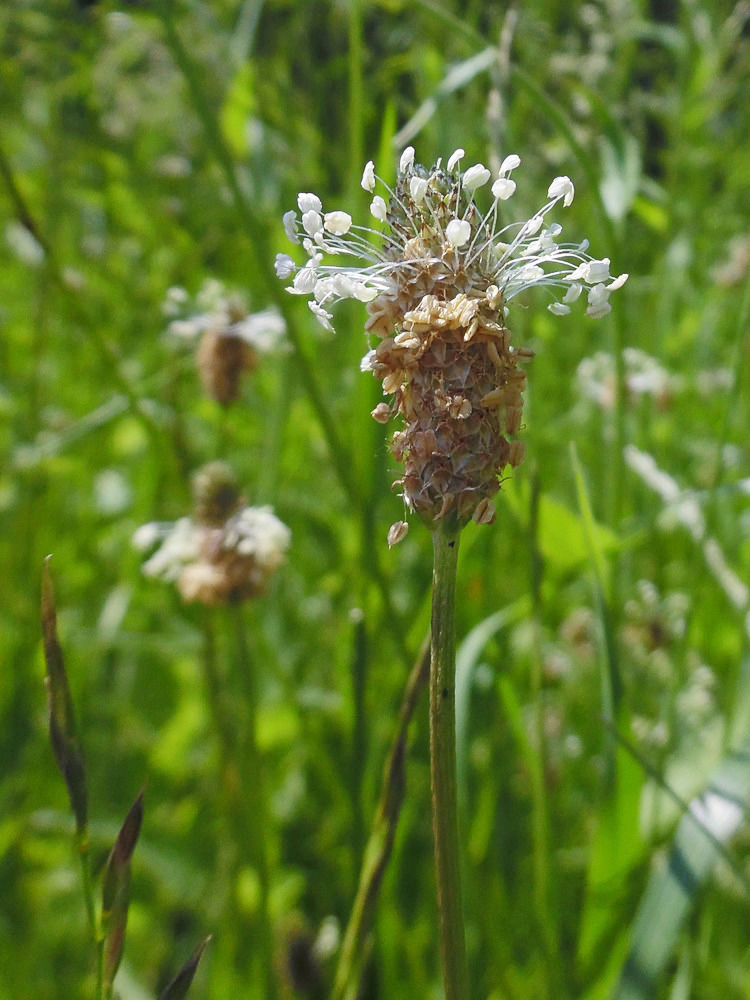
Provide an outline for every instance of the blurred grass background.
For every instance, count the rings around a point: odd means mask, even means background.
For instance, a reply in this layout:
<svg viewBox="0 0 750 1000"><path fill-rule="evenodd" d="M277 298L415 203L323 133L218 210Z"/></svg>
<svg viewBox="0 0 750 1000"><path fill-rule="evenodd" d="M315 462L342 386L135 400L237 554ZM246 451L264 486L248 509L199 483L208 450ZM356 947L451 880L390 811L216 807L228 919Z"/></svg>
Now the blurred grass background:
<svg viewBox="0 0 750 1000"><path fill-rule="evenodd" d="M380 387L358 369L366 345L361 307L339 310L336 336L322 334L302 302L290 301L297 347L265 360L227 411L203 395L190 354L164 335L166 290L219 279L259 310L280 299L267 264L287 248L280 219L302 189L362 219L368 203L358 183L366 159L388 178L405 143L427 164L463 145L468 159L496 165L509 151L521 154L515 212L527 219L557 173L573 177L577 199L559 222L631 278L605 322L550 316L541 297L512 312L513 339L536 350L524 414L528 458L500 494L495 527L466 529L459 570L458 631L465 688L459 750L466 852L466 909L473 998L745 998L750 992L750 828L742 821L682 833L709 853L701 875L658 886L690 853L669 854L679 816L732 753L732 800L744 805L750 782L744 743L750 733L748 304L750 300L750 7L745 3L556 3L228 0L130 3L17 0L1 7L0 248L0 548L5 586L0 609L0 997L89 996L91 960L65 793L48 746L38 617L41 560L53 552L61 636L88 762L95 868L99 868L138 789L146 784L146 817L136 854L125 964L118 985L123 1000L155 996L204 935L214 932L191 996L263 996L250 972L258 899L257 876L224 826L219 751L201 668L209 628L221 663L232 655L229 618L184 607L171 588L144 578L130 540L138 525L187 513L190 471L215 457L231 461L251 503L271 503L294 534L288 563L245 617L261 698L259 733L270 805L271 908L287 996L326 996L335 960L309 957L320 926L345 926L404 682L429 622L430 538L417 522L399 548L386 550L387 527L402 516L384 429L369 418ZM440 996L431 843L426 705L416 715L402 819L382 892L362 998ZM681 493L669 504L637 472L639 454L673 477ZM340 443L338 467L310 388L314 383ZM322 966L312 987L288 973L297 960ZM658 898L648 917L635 917L650 877ZM661 943L663 954L648 959L644 942Z"/></svg>

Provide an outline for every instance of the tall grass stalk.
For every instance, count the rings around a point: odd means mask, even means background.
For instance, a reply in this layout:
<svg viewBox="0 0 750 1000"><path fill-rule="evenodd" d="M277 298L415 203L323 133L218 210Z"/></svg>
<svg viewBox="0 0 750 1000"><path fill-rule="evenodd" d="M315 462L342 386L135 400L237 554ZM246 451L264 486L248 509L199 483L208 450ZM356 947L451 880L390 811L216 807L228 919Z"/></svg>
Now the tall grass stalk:
<svg viewBox="0 0 750 1000"><path fill-rule="evenodd" d="M258 910L260 955L263 981L265 985L264 1000L275 1000L277 992L273 961L273 936L269 904L270 884L267 844L268 820L263 778L263 763L257 741L258 683L256 668L251 659L241 604L230 610L234 621L236 655L233 662L235 685L243 697L245 711L243 717L244 726L240 742L242 786L241 793L244 801L249 853L257 870L259 890Z"/></svg>
<svg viewBox="0 0 750 1000"><path fill-rule="evenodd" d="M434 842L438 901L440 913L441 948L446 1000L467 1000L468 982L461 884L456 768L455 713L455 614L456 576L460 531L457 525L444 521L438 521L432 532L434 558L431 630L430 705L430 745Z"/></svg>
<svg viewBox="0 0 750 1000"><path fill-rule="evenodd" d="M257 681L254 675L245 633L245 624L237 606L231 610L235 645L229 685L219 671L214 630L215 622L211 610L206 614L203 623L203 653L202 662L206 692L219 745L219 756L226 809L237 844L257 871L259 892L257 922L262 985L256 992L269 1000L276 998L277 992L273 961L273 937L269 903L270 883L267 844L268 826L262 775L263 763L257 743ZM239 915L232 884L228 920L239 920ZM234 948L243 934L236 926L233 930ZM239 714L231 705L241 698L242 710ZM229 876L234 882L238 873L235 869ZM243 861L238 857L235 867Z"/></svg>
<svg viewBox="0 0 750 1000"><path fill-rule="evenodd" d="M390 857L406 788L406 757L408 728L429 676L430 658L430 646L426 639L422 649L409 675L399 712L399 720L385 767L378 806L363 856L357 892L346 929L336 970L331 1000L354 1000L358 994L362 971L369 953L371 928L381 883Z"/></svg>

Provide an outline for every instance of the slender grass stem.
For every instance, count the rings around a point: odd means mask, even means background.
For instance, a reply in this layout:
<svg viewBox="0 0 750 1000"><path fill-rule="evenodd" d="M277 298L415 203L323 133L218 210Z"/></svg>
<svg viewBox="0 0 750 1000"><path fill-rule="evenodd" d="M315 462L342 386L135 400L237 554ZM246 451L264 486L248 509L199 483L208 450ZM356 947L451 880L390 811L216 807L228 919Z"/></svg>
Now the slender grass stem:
<svg viewBox="0 0 750 1000"><path fill-rule="evenodd" d="M350 172L349 185L351 191L357 192L361 171L361 165L364 161L363 150L363 66L362 19L361 0L349 0L348 11L348 52L349 154Z"/></svg>
<svg viewBox="0 0 750 1000"><path fill-rule="evenodd" d="M90 839L88 827L76 828L75 842L80 864L84 900L87 917L94 943L95 950L96 986L96 1000L103 1000L104 996L103 970L104 948L104 937L97 914L91 870L90 847Z"/></svg>
<svg viewBox="0 0 750 1000"><path fill-rule="evenodd" d="M430 709L430 736L433 824L438 900L440 914L441 948L446 1000L468 1000L468 981L460 874L459 838L457 796L455 731L455 609L456 575L460 528L442 521L433 530L434 561L431 630Z"/></svg>
<svg viewBox="0 0 750 1000"><path fill-rule="evenodd" d="M243 718L245 729L241 741L241 748L244 758L241 770L243 777L246 823L253 860L257 868L259 888L260 949L265 987L264 1000L275 1000L278 992L273 968L273 938L269 907L270 877L267 850L268 821L263 781L263 764L257 741L258 687L256 671L250 657L241 606L237 605L233 610L236 639L236 668L238 687L243 696L245 712Z"/></svg>
<svg viewBox="0 0 750 1000"><path fill-rule="evenodd" d="M231 857L228 876L216 880L219 890L212 901L222 915L225 928L221 934L222 946L231 954L235 954L237 941L241 931L236 896L231 887L236 879L238 858L235 850L227 848L233 839L239 845L247 840L241 795L236 792L235 785L241 785L240 772L241 757L238 746L237 728L234 717L228 706L228 692L218 668L214 627L214 609L205 609L202 625L203 631L203 648L202 665L205 690L213 721L219 757L220 779L218 793L218 808L226 813L229 823L220 826L219 854Z"/></svg>
<svg viewBox="0 0 750 1000"><path fill-rule="evenodd" d="M426 641L409 675L400 708L398 724L385 767L378 806L364 853L357 892L345 933L336 970L331 1000L352 1000L357 996L361 975L369 950L370 933L379 890L392 849L405 791L405 768L408 728L429 676L430 652L429 645Z"/></svg>
<svg viewBox="0 0 750 1000"><path fill-rule="evenodd" d="M88 920L91 931L96 936L98 932L98 926L91 873L90 854L90 841L88 830L85 826L82 830L77 828L75 840L81 868L84 901Z"/></svg>

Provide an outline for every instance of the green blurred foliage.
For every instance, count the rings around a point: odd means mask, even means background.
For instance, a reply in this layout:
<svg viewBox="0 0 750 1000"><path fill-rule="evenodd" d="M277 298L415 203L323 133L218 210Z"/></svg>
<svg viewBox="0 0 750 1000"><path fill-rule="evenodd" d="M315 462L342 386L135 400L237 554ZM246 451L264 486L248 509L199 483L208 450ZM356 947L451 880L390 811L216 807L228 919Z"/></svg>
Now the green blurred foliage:
<svg viewBox="0 0 750 1000"><path fill-rule="evenodd" d="M688 800L749 727L748 608L734 605L702 546L624 461L626 444L650 455L694 499L737 581L750 579L748 320L750 268L750 21L744 4L603 2L586 4L309 0L103 1L16 0L0 9L0 262L0 550L6 585L0 608L0 940L0 997L91 996L91 959L66 798L47 740L38 608L42 559L53 552L60 632L89 774L94 870L100 873L128 806L145 783L147 812L133 862L129 927L119 988L123 1000L158 995L205 935L214 933L190 996L263 995L250 979L257 920L257 876L226 827L219 746L202 667L207 629L215 635L222 683L230 684L231 628L226 616L185 607L170 587L144 578L130 537L143 522L177 519L189 510L189 472L215 457L231 461L251 503L271 503L294 534L289 560L245 617L261 698L259 729L272 821L267 832L279 964L329 916L346 922L403 684L428 623L430 540L419 524L389 553L387 527L402 516L385 430L368 418L380 388L358 369L366 348L360 308L341 309L335 338L321 333L302 303L292 304L306 354L364 503L354 503L342 484L294 351L270 356L243 383L241 400L226 411L203 395L190 352L165 335L164 296L176 284L195 294L207 279L219 279L259 310L278 300L257 255L287 250L280 218L301 191L317 191L327 206L367 213L358 178L369 157L387 177L407 134L426 164L463 146L469 163L522 155L516 210L526 219L556 174L570 174L578 191L564 226L632 277L605 322L551 316L537 299L512 313L514 339L536 350L524 416L529 458L500 494L495 527L466 529L459 572L458 639L495 612L528 598L528 612L490 636L473 667L464 800L468 942L475 998L608 997L625 958L638 901L676 826L657 779ZM363 997L437 997L439 975L430 828L427 723L424 705L415 721L406 802L382 897ZM695 903L655 997L738 998L750 992L746 889L725 865ZM616 721L650 766L615 748L601 714L608 639L617 652L622 686ZM575 442L596 524L595 546L606 567L606 618L597 609L594 564L571 470L570 441ZM203 96L199 107L164 27L171 17ZM744 824L729 848L738 870L748 872L750 839ZM228 180L223 155L261 229L250 230ZM654 358L659 374L637 378L625 347ZM372 571L378 566L392 601L389 612ZM617 355L629 388L617 401ZM492 45L498 58L473 64Z"/></svg>

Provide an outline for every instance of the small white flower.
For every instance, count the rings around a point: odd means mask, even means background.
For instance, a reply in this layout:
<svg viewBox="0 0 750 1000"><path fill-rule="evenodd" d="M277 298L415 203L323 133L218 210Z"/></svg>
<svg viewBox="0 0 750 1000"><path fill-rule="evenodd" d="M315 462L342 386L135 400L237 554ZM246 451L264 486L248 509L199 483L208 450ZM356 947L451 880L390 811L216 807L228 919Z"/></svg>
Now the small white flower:
<svg viewBox="0 0 750 1000"><path fill-rule="evenodd" d="M416 204L420 204L424 199L428 187L428 183L427 179L415 176L410 179L410 193L412 198Z"/></svg>
<svg viewBox="0 0 750 1000"><path fill-rule="evenodd" d="M370 206L370 212L374 218L381 222L385 222L387 218L387 206L385 200L380 196L375 196Z"/></svg>
<svg viewBox="0 0 750 1000"><path fill-rule="evenodd" d="M313 236L322 231L323 227L323 221L322 217L317 210L310 209L302 215L302 224L305 231L308 235Z"/></svg>
<svg viewBox="0 0 750 1000"><path fill-rule="evenodd" d="M548 305L548 310L555 315L561 316L566 315L570 313L570 307L562 303L556 302Z"/></svg>
<svg viewBox="0 0 750 1000"><path fill-rule="evenodd" d="M611 293L611 292L616 290L620 288L625 284L628 279L629 275L627 273L623 273L613 280L607 287L607 291Z"/></svg>
<svg viewBox="0 0 750 1000"><path fill-rule="evenodd" d="M205 330L206 326L204 317L197 316L190 319L178 320L174 320L167 326L168 333L179 338L187 340L195 338Z"/></svg>
<svg viewBox="0 0 750 1000"><path fill-rule="evenodd" d="M335 211L324 214L324 221L325 230L335 236L343 236L348 232L352 224L352 218L348 213L341 211Z"/></svg>
<svg viewBox="0 0 750 1000"><path fill-rule="evenodd" d="M558 176L552 182L548 190L548 197L557 200L562 197L564 207L568 207L573 202L574 196L574 185L568 176Z"/></svg>
<svg viewBox="0 0 750 1000"><path fill-rule="evenodd" d="M329 333L334 333L334 329L331 323L332 318L332 314L325 310L315 301L312 301L307 304L322 327Z"/></svg>
<svg viewBox="0 0 750 1000"><path fill-rule="evenodd" d="M608 300L609 296L609 292L604 284L596 284L588 290L588 306L585 314L591 318L600 318L607 314L612 310Z"/></svg>
<svg viewBox="0 0 750 1000"><path fill-rule="evenodd" d="M372 192L375 186L374 161L368 161L363 172L361 182L361 187L368 192Z"/></svg>
<svg viewBox="0 0 750 1000"><path fill-rule="evenodd" d="M172 286L167 291L164 303L162 309L163 315L170 316L179 315L181 309L187 302L189 298L187 291L182 286Z"/></svg>
<svg viewBox="0 0 750 1000"><path fill-rule="evenodd" d="M362 283L356 283L353 290L353 296L359 301L366 303L374 300L379 293L377 288L370 287Z"/></svg>
<svg viewBox="0 0 750 1000"><path fill-rule="evenodd" d="M559 290L560 300L550 306L551 313L563 316L588 285L587 315L597 318L610 312L609 296L627 280L627 275L611 278L608 259L595 260L588 253L588 242L565 243L560 240L562 226L547 221L547 216L561 201L564 208L572 203L575 186L567 176L555 177L548 189L548 201L528 219L501 225L498 205L513 196L517 183L508 176L522 163L515 152L505 157L492 187L493 200L486 212L472 199L475 191L490 180L490 172L480 162L461 172L462 149L456 149L447 162L451 197L456 199L455 209L440 186L446 175L438 166L432 173L416 168L412 146L402 152L399 165L402 186L398 194L374 195L370 207L371 216L383 227L382 243L364 227L354 226L348 213L331 212L323 215L319 197L302 193L298 199L306 235L302 243L310 259L306 266L294 272L286 257L279 260L280 273L292 279L291 293L313 295L320 309L342 299L351 298L373 303L367 327L383 337L394 302L414 276L436 272L436 281L449 280L457 267L472 275L475 288L496 289L489 307L498 311L498 321L505 323L513 298L531 287L545 286ZM377 181L372 162L368 162L362 175L362 188L372 192ZM295 240L297 220L293 212L285 216L286 235ZM336 255L339 261L322 263L327 254ZM339 263L342 257L350 260L348 267Z"/></svg>
<svg viewBox="0 0 750 1000"><path fill-rule="evenodd" d="M609 269L610 267L610 258L605 258L601 260L593 260L589 262L585 280L592 284L597 284L608 281L610 277Z"/></svg>
<svg viewBox="0 0 750 1000"><path fill-rule="evenodd" d="M342 298L349 298L354 296L354 280L347 274L342 272L333 276L331 283L331 289L337 295ZM322 282L318 282L318 287L322 286Z"/></svg>
<svg viewBox="0 0 750 1000"><path fill-rule="evenodd" d="M464 149L458 147L450 157L447 163L446 169L448 173L452 172L457 163L464 157L465 153Z"/></svg>
<svg viewBox="0 0 750 1000"><path fill-rule="evenodd" d="M402 153L399 164L399 172L404 173L412 166L414 161L415 151L413 146L408 146Z"/></svg>
<svg viewBox="0 0 750 1000"><path fill-rule="evenodd" d="M312 193L300 193L297 200L300 213L304 214L309 211L313 211L319 214L322 210L322 204L320 198L316 195Z"/></svg>
<svg viewBox="0 0 750 1000"><path fill-rule="evenodd" d="M481 164L476 164L468 169L463 176L463 188L471 193L488 182L491 175L490 171Z"/></svg>
<svg viewBox="0 0 750 1000"><path fill-rule="evenodd" d="M541 228L544 220L542 215L538 214L529 219L523 226L521 230L521 235L526 238L536 235Z"/></svg>
<svg viewBox="0 0 750 1000"><path fill-rule="evenodd" d="M293 293L306 295L314 292L318 279L316 269L308 264L308 265L300 269L295 276L293 283Z"/></svg>
<svg viewBox="0 0 750 1000"><path fill-rule="evenodd" d="M506 156L501 165L499 171L499 176L505 176L520 165L521 161L520 157L516 154L511 154Z"/></svg>
<svg viewBox="0 0 750 1000"><path fill-rule="evenodd" d="M533 264L527 264L518 270L513 278L520 283L528 286L537 282L544 277L545 272L541 266Z"/></svg>
<svg viewBox="0 0 750 1000"><path fill-rule="evenodd" d="M500 177L492 184L492 194L495 199L503 201L508 200L516 190L516 183L508 178Z"/></svg>
<svg viewBox="0 0 750 1000"><path fill-rule="evenodd" d="M256 350L262 353L268 353L278 348L286 332L286 325L282 316L276 308L272 307L258 312L249 314L243 319L228 328L232 335L239 337Z"/></svg>
<svg viewBox="0 0 750 1000"><path fill-rule="evenodd" d="M453 247L459 248L465 244L469 239L471 235L471 226L469 222L465 220L454 219L446 226L446 238Z"/></svg>
<svg viewBox="0 0 750 1000"><path fill-rule="evenodd" d="M290 242L297 244L299 243L296 213L292 209L283 215L283 223L286 235Z"/></svg>
<svg viewBox="0 0 750 1000"><path fill-rule="evenodd" d="M169 525L159 526L163 542L152 557L143 564L142 570L148 576L160 578L168 582L174 582L186 564L198 559L200 552L201 530L190 518L185 517Z"/></svg>
<svg viewBox="0 0 750 1000"><path fill-rule="evenodd" d="M132 536L131 543L136 550L141 551L145 551L151 548L159 539L163 537L163 531L160 525L154 522L150 522L139 527Z"/></svg>
<svg viewBox="0 0 750 1000"><path fill-rule="evenodd" d="M296 269L295 263L291 257L285 254L277 254L275 260L275 271L278 278L285 281L290 276L295 273Z"/></svg>

